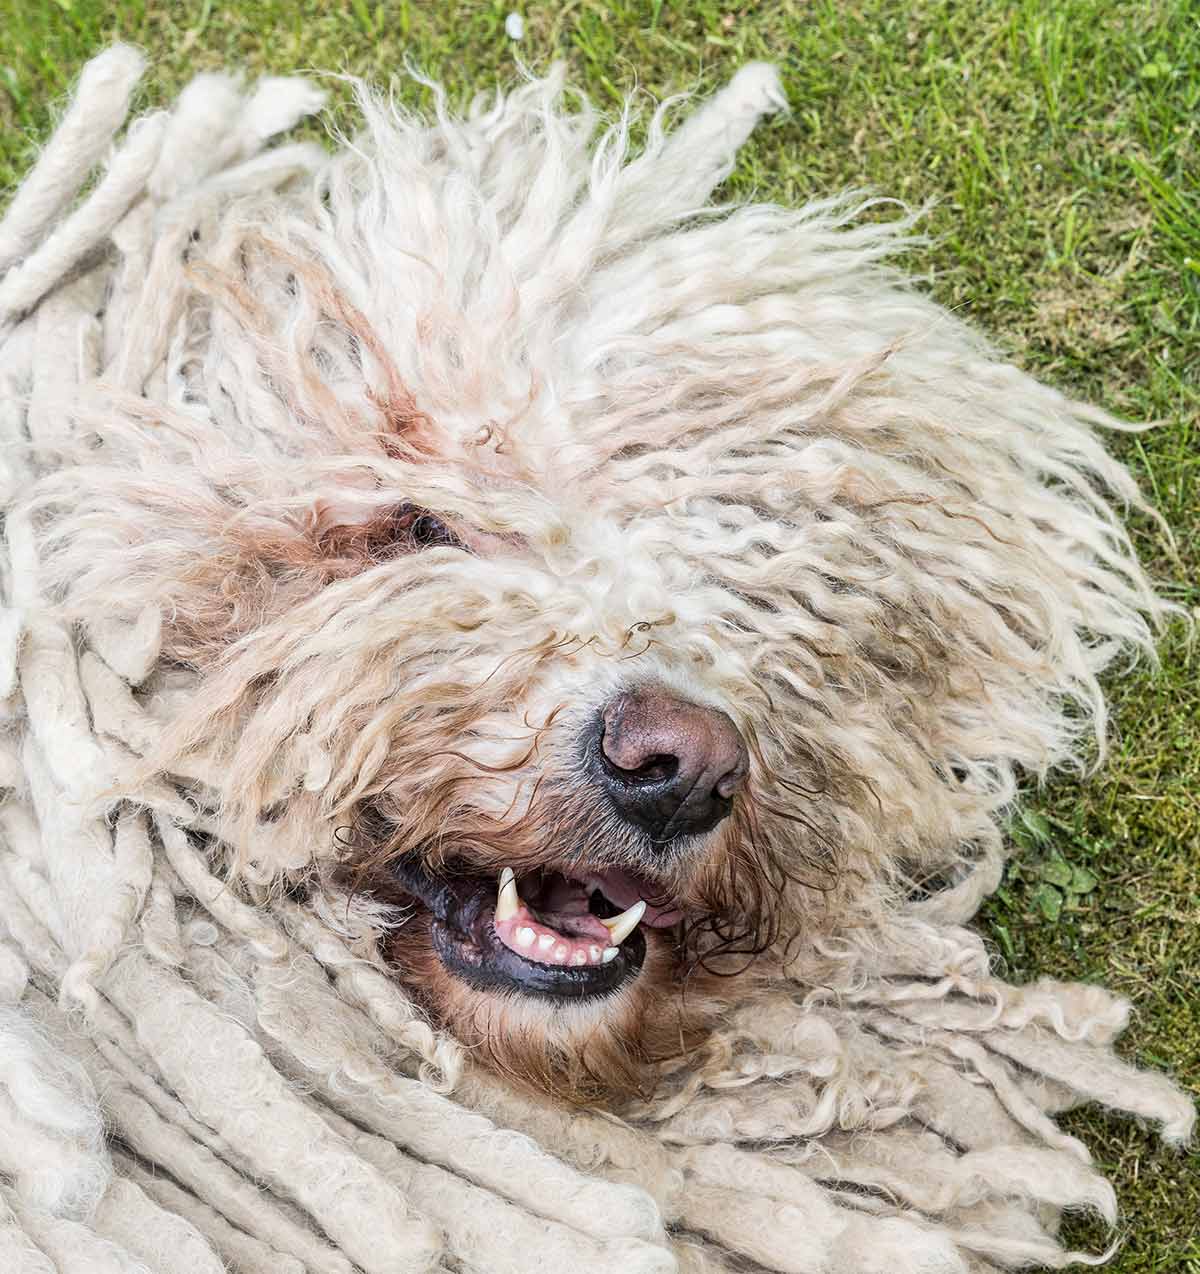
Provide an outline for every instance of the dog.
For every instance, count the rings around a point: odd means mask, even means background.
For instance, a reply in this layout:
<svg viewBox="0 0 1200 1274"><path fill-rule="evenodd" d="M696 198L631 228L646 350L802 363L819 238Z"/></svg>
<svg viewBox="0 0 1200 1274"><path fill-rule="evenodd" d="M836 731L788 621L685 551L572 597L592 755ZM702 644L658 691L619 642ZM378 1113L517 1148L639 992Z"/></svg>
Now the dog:
<svg viewBox="0 0 1200 1274"><path fill-rule="evenodd" d="M1187 1143L1196 1115L1186 1093L1114 1053L1131 1006L1095 984L1006 983L969 920L1001 875L1005 827L1022 779L1103 755L1103 669L1149 647L1170 611L1140 568L1120 511L1147 506L1099 437L1115 420L1036 382L906 280L892 262L922 248L914 213L855 192L790 208L711 201L756 122L784 106L775 72L754 64L697 109L664 102L635 147L633 108L606 122L554 72L456 115L437 86L425 117L359 88L363 133L327 149L281 136L323 100L310 82L201 74L168 110L125 122L145 59L118 45L96 57L0 224L0 788L0 1237L26 1266L300 1270L496 1274L614 1266L632 1274L715 1274L747 1268L819 1274L937 1274L1080 1259L1059 1233L1065 1209L1117 1221L1115 1192L1055 1116L1084 1100L1157 1121L1167 1144Z"/></svg>
<svg viewBox="0 0 1200 1274"><path fill-rule="evenodd" d="M604 131L590 105L566 109L560 71L455 117L439 94L431 124L363 94L364 137L268 192L227 189L190 220L158 228L139 294L106 352L112 372L78 417L66 460L27 497L46 585L62 615L85 626L160 617L161 645L139 693L164 730L138 771L138 784L168 781L205 806L232 877L269 894L338 888L370 918L390 971L438 1025L519 1082L591 1103L640 1093L758 989L921 899L983 895L998 879L1003 823L1023 777L1082 762L1105 733L1100 673L1125 651L1148 650L1168 609L1144 574L1115 507L1146 507L1131 477L1105 450L1095 428L1116 423L1026 375L895 270L893 258L919 249L915 214L858 193L793 208L708 202L755 123L784 105L774 70L754 64L676 128L667 102L633 156L628 114Z"/></svg>

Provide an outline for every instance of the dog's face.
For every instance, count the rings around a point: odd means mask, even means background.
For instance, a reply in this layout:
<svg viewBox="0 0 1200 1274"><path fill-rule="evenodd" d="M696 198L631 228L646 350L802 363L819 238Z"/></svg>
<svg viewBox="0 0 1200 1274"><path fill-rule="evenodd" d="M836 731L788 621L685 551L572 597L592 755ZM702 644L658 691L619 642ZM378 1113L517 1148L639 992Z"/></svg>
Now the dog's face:
<svg viewBox="0 0 1200 1274"><path fill-rule="evenodd" d="M814 925L848 863L838 812L863 802L851 765L818 752L792 704L819 631L828 632L825 668L837 661L836 622L795 601L806 571L771 563L790 554L795 563L820 523L790 495L776 512L736 497L738 459L711 465L697 497L678 499L643 447L630 459L619 436L546 459L537 431L528 446L515 425L499 449L457 436L424 414L410 423L421 450L390 461L407 467L403 504L379 506L373 490L365 521L348 502L325 499L310 530L309 548L339 579L267 628L285 630L305 673L259 693L254 714L288 712L336 765L328 789L360 781L363 753L377 748L369 784L331 818L294 791L277 816L290 837L321 825L338 836L341 880L399 909L383 940L390 965L437 1018L516 1076L582 1094L637 1084L649 1059L676 1055L699 1039L713 1010L742 993L756 958ZM769 636L758 617L791 613ZM247 638L247 651L262 644L265 628ZM753 501L773 499L755 483ZM258 674L237 672L239 688Z"/></svg>
<svg viewBox="0 0 1200 1274"><path fill-rule="evenodd" d="M252 200L198 224L168 281L174 326L131 322L117 366L165 360L149 396L98 389L76 408L82 463L42 487L47 573L85 624L154 607L163 617L162 661L140 696L170 727L151 764L171 776L199 774L233 865L266 883L315 881L393 904L378 950L435 1018L520 1078L586 1095L637 1085L647 1061L679 1053L757 975L781 976L799 942L836 961L838 930L876 920L894 899L992 853L1018 768L1040 770L1075 753L1082 719L1102 705L1095 674L1123 643L1143 641L1153 598L1090 474L1137 498L1070 403L990 358L964 328L875 266L896 235L879 223L848 230L849 204L746 210L686 223L719 175L712 149L747 127L745 98L759 70L635 165L590 152L591 116L558 113L554 85L533 84L472 123L403 124L366 102L373 139L286 200ZM167 691L182 667L187 691L177 703Z"/></svg>

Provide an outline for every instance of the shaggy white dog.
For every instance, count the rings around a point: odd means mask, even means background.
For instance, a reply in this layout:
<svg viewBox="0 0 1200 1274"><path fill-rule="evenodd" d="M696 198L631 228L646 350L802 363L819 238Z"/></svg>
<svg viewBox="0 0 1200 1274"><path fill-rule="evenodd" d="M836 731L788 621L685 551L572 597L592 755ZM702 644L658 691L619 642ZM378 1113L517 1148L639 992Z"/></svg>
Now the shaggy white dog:
<svg viewBox="0 0 1200 1274"><path fill-rule="evenodd" d="M1096 987L1003 984L965 922L999 878L1001 818L1021 776L1076 763L1105 732L1099 673L1124 651L1147 649L1168 608L1147 583L1112 504L1145 506L1093 430L1115 422L1034 382L882 264L909 244L910 223L849 195L794 209L706 204L758 117L783 105L774 72L754 65L672 131L660 109L638 155L554 74L453 118L436 88L434 120L413 119L363 91L364 136L338 149L265 143L321 103L307 83L200 77L172 111L133 123L84 197L74 201L123 124L141 59L117 47L86 68L75 100L0 227L0 426L7 472L0 680L8 717L0 831L0 1268L24 1271L621 1271L952 1272L1082 1260L1056 1241L1065 1208L1116 1218L1113 1192L1051 1115L1089 1098L1159 1121L1168 1140L1187 1139L1194 1112L1166 1079L1132 1070L1110 1050L1129 1008Z"/></svg>

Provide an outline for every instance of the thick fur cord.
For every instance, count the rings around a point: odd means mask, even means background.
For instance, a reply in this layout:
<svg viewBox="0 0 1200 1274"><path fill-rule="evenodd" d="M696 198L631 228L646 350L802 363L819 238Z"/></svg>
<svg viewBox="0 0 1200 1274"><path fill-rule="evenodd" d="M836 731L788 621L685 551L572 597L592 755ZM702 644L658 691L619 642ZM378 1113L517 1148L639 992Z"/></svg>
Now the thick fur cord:
<svg viewBox="0 0 1200 1274"><path fill-rule="evenodd" d="M455 118L435 87L432 119L413 118L362 88L363 135L332 154L313 144L270 144L323 102L306 81L199 76L170 110L125 125L142 58L118 46L89 63L57 131L0 223L0 711L0 1269L10 1274L507 1274L600 1269L632 1274L952 1274L1104 1260L1059 1243L1062 1213L1086 1210L1115 1225L1118 1200L1056 1114L1096 1100L1188 1141L1196 1112L1166 1077L1139 1071L1112 1051L1130 1007L1094 985L1004 983L967 921L1000 877L1002 816L1022 775L1081 762L1106 720L1098 674L1122 653L1146 651L1168 610L1143 575L1116 509L1145 504L1096 431L1118 423L1033 381L894 274L886 259L912 247L911 220L862 218L867 199L849 194L792 210L707 204L757 120L785 105L774 71L754 64L672 130L658 113L641 154L550 74ZM801 921L798 941L770 943L741 1002L620 1111L575 1107L515 1083L436 1026L389 971L378 937L393 918L331 870L332 832L383 791L429 827L458 816L456 761L432 747L447 718L478 742L474 769L505 776L563 702L613 683L630 657L702 702L733 702L762 774L792 773L794 785L761 792L764 811L797 810L838 867L826 881L786 872L773 903ZM409 502L471 527L480 544L523 542L542 573L443 549L438 571L392 571L375 538ZM537 794L497 785L496 811Z"/></svg>

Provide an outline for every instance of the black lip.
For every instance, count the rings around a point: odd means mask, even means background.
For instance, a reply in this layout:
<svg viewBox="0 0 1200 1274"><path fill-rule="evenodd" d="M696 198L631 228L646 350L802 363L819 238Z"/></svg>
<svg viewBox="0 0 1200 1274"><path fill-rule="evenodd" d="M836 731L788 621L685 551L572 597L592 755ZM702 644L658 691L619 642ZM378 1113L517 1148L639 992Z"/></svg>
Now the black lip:
<svg viewBox="0 0 1200 1274"><path fill-rule="evenodd" d="M485 883L478 878L459 876L450 878L433 876L417 858L405 857L390 864L390 870L400 887L407 893L416 898L439 920L464 933L470 930L489 900Z"/></svg>
<svg viewBox="0 0 1200 1274"><path fill-rule="evenodd" d="M608 996L640 972L646 953L646 939L639 927L624 940L616 957L607 964L576 966L549 965L525 959L501 942L493 927L495 882L468 876L447 878L433 877L419 862L404 858L391 866L399 885L418 900L431 912L431 939L434 950L447 970L478 990L515 992L543 999L584 999Z"/></svg>
<svg viewBox="0 0 1200 1274"><path fill-rule="evenodd" d="M646 942L639 928L620 947L617 956L608 964L576 966L549 965L527 960L503 944L494 931L491 908L481 915L469 934L460 933L435 916L430 930L434 949L446 968L477 989L491 991L513 991L544 999L583 999L607 996L640 971L646 954Z"/></svg>

